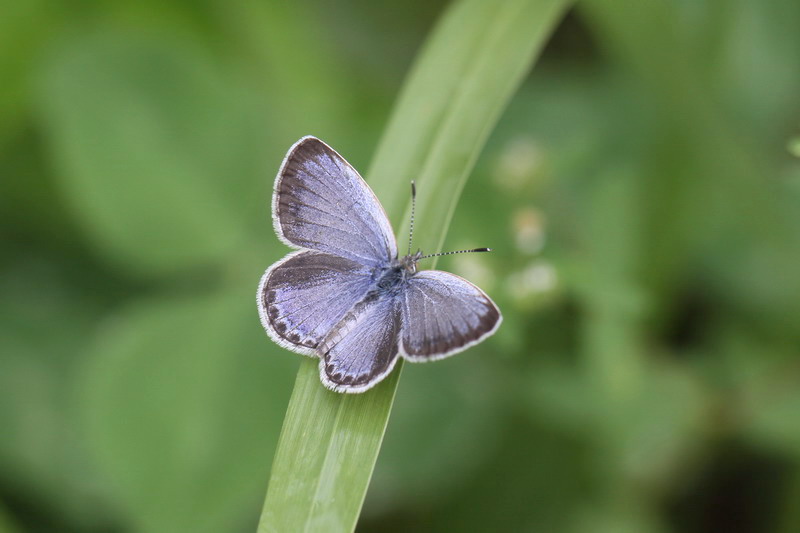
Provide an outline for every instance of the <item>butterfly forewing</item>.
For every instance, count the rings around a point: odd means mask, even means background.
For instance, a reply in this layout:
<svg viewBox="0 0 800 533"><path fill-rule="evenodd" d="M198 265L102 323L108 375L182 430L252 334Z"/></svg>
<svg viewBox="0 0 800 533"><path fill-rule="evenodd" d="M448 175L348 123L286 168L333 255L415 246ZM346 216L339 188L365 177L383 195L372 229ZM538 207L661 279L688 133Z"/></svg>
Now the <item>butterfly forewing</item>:
<svg viewBox="0 0 800 533"><path fill-rule="evenodd" d="M361 177L342 157L326 144L313 137L305 137L291 148L278 174L273 197L273 214L277 234L292 246L320 251L343 257L371 266L382 265L396 257L397 247L388 218L378 200Z"/></svg>
<svg viewBox="0 0 800 533"><path fill-rule="evenodd" d="M403 325L402 332L403 357L412 361L425 361L439 359L466 349L494 332L502 320L499 310L489 297L478 287L456 275L441 271L432 270L421 272L410 278L406 289L400 298Z"/></svg>
<svg viewBox="0 0 800 533"><path fill-rule="evenodd" d="M264 274L259 290L259 307L262 324L273 339L286 348L309 355L315 355L315 349L331 330L357 302L363 299L371 285L371 269L349 259L312 251L294 252L274 265Z"/></svg>

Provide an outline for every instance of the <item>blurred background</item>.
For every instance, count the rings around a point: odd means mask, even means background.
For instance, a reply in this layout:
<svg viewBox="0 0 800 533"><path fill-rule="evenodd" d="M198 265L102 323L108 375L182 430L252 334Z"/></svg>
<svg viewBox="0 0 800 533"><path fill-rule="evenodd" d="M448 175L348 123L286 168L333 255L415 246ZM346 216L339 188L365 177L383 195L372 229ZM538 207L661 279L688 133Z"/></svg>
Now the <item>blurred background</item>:
<svg viewBox="0 0 800 533"><path fill-rule="evenodd" d="M798 532L800 528L800 3L795 0L682 0L621 7L625 2L585 2L569 12L494 131L464 192L445 249L491 246L495 253L457 256L438 265L476 282L499 303L506 320L495 337L461 355L432 365L406 365L358 531L737 532ZM253 294L263 269L288 251L274 236L268 207L272 181L286 149L303 134L317 134L361 170L366 169L410 64L447 2L414 0L403 2L127 1L10 0L0 7L0 518L0 532L254 532L299 358L270 342L259 325Z"/></svg>

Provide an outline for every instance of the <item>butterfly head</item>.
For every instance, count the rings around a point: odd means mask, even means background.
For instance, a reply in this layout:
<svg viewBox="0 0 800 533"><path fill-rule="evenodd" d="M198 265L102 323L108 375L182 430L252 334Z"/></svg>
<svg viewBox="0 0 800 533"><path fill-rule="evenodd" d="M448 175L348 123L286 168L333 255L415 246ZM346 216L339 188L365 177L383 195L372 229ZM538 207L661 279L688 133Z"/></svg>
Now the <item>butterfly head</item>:
<svg viewBox="0 0 800 533"><path fill-rule="evenodd" d="M417 264L420 259L423 255L421 251L417 251L416 253L407 255L400 260L400 264L405 271L406 271L408 275L414 275L417 271Z"/></svg>

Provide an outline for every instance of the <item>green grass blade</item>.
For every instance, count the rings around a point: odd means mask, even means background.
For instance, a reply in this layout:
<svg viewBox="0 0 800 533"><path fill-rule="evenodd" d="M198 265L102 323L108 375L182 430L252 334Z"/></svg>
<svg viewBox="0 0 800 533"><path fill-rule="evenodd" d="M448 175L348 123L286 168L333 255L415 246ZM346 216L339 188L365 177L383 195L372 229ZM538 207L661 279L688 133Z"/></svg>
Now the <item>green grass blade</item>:
<svg viewBox="0 0 800 533"><path fill-rule="evenodd" d="M411 73L367 176L397 230L407 213L410 199L409 182L416 178L418 185L417 225L416 240L430 250L439 249L466 178L494 124L568 4L567 0L505 0L501 1L465 0L453 4L432 34ZM350 531L354 529L381 444L400 373L400 365L381 385L361 395L343 395L329 392L320 385L316 361L306 359L301 365L282 431L258 532L304 531Z"/></svg>

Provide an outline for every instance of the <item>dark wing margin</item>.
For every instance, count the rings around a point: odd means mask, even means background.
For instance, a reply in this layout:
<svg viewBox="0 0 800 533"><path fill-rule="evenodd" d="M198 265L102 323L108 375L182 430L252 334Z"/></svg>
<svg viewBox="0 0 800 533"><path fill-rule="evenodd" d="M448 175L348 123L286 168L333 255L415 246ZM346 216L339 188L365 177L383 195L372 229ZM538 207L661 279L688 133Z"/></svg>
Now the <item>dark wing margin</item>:
<svg viewBox="0 0 800 533"><path fill-rule="evenodd" d="M371 270L346 258L306 250L294 252L272 265L261 278L257 295L258 308L262 325L271 338L282 347L305 355L316 356L315 350L330 331L367 293L371 282Z"/></svg>
<svg viewBox="0 0 800 533"><path fill-rule="evenodd" d="M398 358L401 318L397 300L389 298L368 297L348 313L318 348L320 356L320 377L323 384L334 392L359 393L368 390L384 379L392 370Z"/></svg>
<svg viewBox="0 0 800 533"><path fill-rule="evenodd" d="M281 240L291 247L315 250L347 258L362 264L373 266L386 263L397 256L397 245L387 216L376 196L354 168L334 150L317 138L309 136L301 139L290 148L276 178L272 206L275 231Z"/></svg>
<svg viewBox="0 0 800 533"><path fill-rule="evenodd" d="M401 337L402 344L401 355L409 361L422 362L440 359L462 351L478 343L495 332L502 321L502 315L492 300L479 288L461 277L442 271L431 270L420 272L409 279L407 289L400 299L403 326Z"/></svg>

